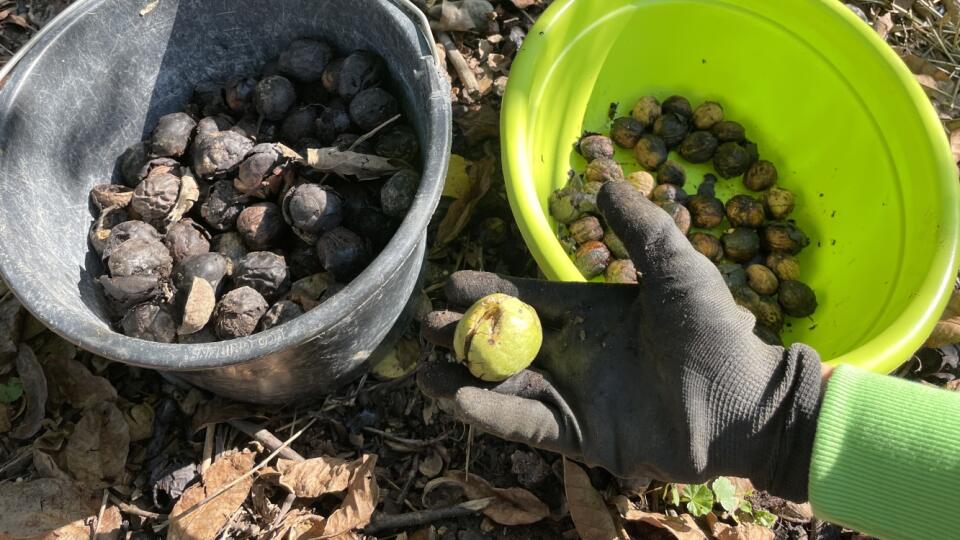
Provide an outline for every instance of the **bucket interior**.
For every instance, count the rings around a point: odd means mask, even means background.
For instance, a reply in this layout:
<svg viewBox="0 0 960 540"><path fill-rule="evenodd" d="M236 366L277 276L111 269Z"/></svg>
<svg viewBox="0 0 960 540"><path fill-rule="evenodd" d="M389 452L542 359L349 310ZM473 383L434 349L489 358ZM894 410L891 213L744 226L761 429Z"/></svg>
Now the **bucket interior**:
<svg viewBox="0 0 960 540"><path fill-rule="evenodd" d="M779 169L781 185L797 193L797 209L791 217L813 240L800 256L802 279L816 291L820 306L812 318L788 320L784 341L809 343L826 359L845 359L880 370L891 370L917 348L941 308L954 271L957 229L956 174L939 125L926 100L906 70L894 68L895 56L864 36L869 29L843 8L828 7L825 1L758 2L743 0L611 0L603 2L559 1L540 22L541 34L532 34L514 67L506 98L504 130L509 195L525 237L544 272L552 279L583 280L555 238L556 225L548 216L547 199L552 191L566 184L570 168L582 173L586 163L572 148L583 130L608 132L610 103L618 103L618 115L628 115L634 103L644 95L689 97L694 107L707 99L723 104L727 118L744 124L749 139L759 144L761 158L772 161ZM688 170L687 192L693 194L711 165L693 165L672 154ZM748 193L738 178L718 182L718 197L725 201L735 193ZM631 151L617 151L626 173L640 170Z"/></svg>
<svg viewBox="0 0 960 540"><path fill-rule="evenodd" d="M5 201L0 217L0 259L4 276L21 299L40 319L66 337L104 355L142 363L169 363L173 346L150 344L115 335L124 345L113 344L113 352L100 350L111 330L102 294L95 280L102 272L99 260L88 245L87 234L93 220L87 195L94 184L119 181L117 159L125 148L149 135L159 116L181 110L199 84L222 84L232 75L257 73L295 38L316 37L330 42L341 54L362 48L381 54L390 71L407 118L427 148L430 135L438 136L428 106L437 89L424 69L432 59L423 55L423 41L412 22L390 1L354 2L350 0L164 0L142 14L143 4L120 0L83 0L49 26L10 75L0 93L0 200ZM290 324L294 331L278 331L248 338L260 351L243 344L241 353L207 345L211 353L239 358L249 354L262 354L301 331L306 334L319 325L319 308ZM437 186L422 182L417 202L431 197ZM382 287L384 276L367 278L371 287ZM410 239L408 252L413 252L419 237ZM423 232L431 209L423 209ZM405 261L408 253L393 258Z"/></svg>

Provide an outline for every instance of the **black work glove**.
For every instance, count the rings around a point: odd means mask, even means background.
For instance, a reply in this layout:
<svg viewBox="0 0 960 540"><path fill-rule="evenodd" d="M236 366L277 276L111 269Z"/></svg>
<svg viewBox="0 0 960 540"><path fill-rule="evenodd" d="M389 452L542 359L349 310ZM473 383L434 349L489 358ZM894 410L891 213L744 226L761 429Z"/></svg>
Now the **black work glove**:
<svg viewBox="0 0 960 540"><path fill-rule="evenodd" d="M797 502L807 498L807 478L821 395L821 370L818 353L803 344L785 348L767 345L754 335L755 317L736 303L715 266L693 248L668 215L625 182L607 183L599 193L598 204L610 227L622 239L641 276L639 286L552 282L509 278L478 272L453 273L445 288L450 305L466 307L486 295L501 292L516 296L537 309L544 327L544 343L535 365L539 371L526 371L495 385L472 378L464 366L450 363L431 363L422 370L418 381L426 395L445 401L459 418L499 437L564 454L622 477L646 476L674 482L700 482L719 475L749 477L758 487ZM432 312L424 322L424 337L438 345L449 347L458 312Z"/></svg>

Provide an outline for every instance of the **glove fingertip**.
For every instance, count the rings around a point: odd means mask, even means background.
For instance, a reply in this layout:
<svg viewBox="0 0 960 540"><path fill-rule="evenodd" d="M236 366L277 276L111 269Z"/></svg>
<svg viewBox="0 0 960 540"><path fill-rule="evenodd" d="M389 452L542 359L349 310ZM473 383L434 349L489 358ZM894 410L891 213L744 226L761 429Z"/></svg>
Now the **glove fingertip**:
<svg viewBox="0 0 960 540"><path fill-rule="evenodd" d="M454 334L456 330L457 324L463 316L461 313L453 311L434 311L427 314L421 323L421 337L426 341L436 346L448 349L453 349Z"/></svg>
<svg viewBox="0 0 960 540"><path fill-rule="evenodd" d="M444 399L449 400L454 399L459 390L475 381L462 365L445 362L427 362L422 365L417 374L417 384L421 391L427 396L434 399Z"/></svg>
<svg viewBox="0 0 960 540"><path fill-rule="evenodd" d="M459 271L450 275L445 285L445 294L449 303L459 306L468 307L483 297L496 293L503 293L518 297L519 292L515 284L493 273L474 271Z"/></svg>

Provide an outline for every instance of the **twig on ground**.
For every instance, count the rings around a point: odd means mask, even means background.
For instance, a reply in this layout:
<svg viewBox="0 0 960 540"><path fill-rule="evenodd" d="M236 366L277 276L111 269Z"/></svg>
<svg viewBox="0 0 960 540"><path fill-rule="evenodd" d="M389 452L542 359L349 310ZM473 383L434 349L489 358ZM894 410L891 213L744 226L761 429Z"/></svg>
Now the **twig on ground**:
<svg viewBox="0 0 960 540"><path fill-rule="evenodd" d="M444 519L451 519L468 516L479 512L486 508L495 498L487 498L468 501L454 506L395 515L379 515L374 517L370 524L362 530L365 534L376 534L387 530L413 528Z"/></svg>
<svg viewBox="0 0 960 540"><path fill-rule="evenodd" d="M269 450L281 449L279 456L285 459L296 461L305 461L304 457L294 450L288 447L282 447L283 442L275 436L268 430L253 423L243 420L236 419L227 421L231 426L256 440Z"/></svg>
<svg viewBox="0 0 960 540"><path fill-rule="evenodd" d="M419 460L419 455L415 455L409 472L400 492L395 500L398 504L405 500L414 481L418 472Z"/></svg>
<svg viewBox="0 0 960 540"><path fill-rule="evenodd" d="M205 434L201 465L200 466L200 474L203 475L212 463L213 451L215 441L216 423L214 423L205 425Z"/></svg>
<svg viewBox="0 0 960 540"><path fill-rule="evenodd" d="M103 491L102 499L99 511L97 515L91 535L91 540L96 540L97 535L100 529L100 527L107 504L109 495L109 491L105 488Z"/></svg>
<svg viewBox="0 0 960 540"><path fill-rule="evenodd" d="M441 435L432 439L423 440L415 439L410 439L398 436L394 434L370 427L364 427L363 430L391 441L400 444L417 448L428 447L443 441L448 437L447 432Z"/></svg>
<svg viewBox="0 0 960 540"><path fill-rule="evenodd" d="M151 512L131 504L127 503L112 495L110 495L110 501L117 506L121 513L135 515L147 519L159 521L167 519L168 515Z"/></svg>
<svg viewBox="0 0 960 540"><path fill-rule="evenodd" d="M441 31L436 33L436 37L439 39L447 54L446 55L448 60L456 72L458 77L463 85L466 93L471 97L479 97L480 93L479 84L474 73L470 68L468 63L453 41L449 34Z"/></svg>

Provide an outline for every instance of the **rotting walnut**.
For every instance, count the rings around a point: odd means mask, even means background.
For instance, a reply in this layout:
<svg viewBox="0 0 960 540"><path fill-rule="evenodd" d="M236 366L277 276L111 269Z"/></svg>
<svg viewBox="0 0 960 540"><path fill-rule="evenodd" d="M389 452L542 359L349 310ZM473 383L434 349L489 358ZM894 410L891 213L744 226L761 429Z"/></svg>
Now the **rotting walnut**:
<svg viewBox="0 0 960 540"><path fill-rule="evenodd" d="M315 243L318 237L323 233L333 229L341 224L344 218L343 199L332 190L316 184L307 183L298 185L287 192L282 201L282 214L295 233L306 242Z"/></svg>
<svg viewBox="0 0 960 540"><path fill-rule="evenodd" d="M291 281L286 261L283 257L268 251L249 252L238 264L232 276L233 283L239 287L250 287L257 291L268 301L275 301L285 294L290 287Z"/></svg>
<svg viewBox="0 0 960 540"><path fill-rule="evenodd" d="M279 206L270 202L261 202L246 207L239 215L237 219L237 230L242 236L247 246L252 250L265 250L273 246L286 230L286 224Z"/></svg>
<svg viewBox="0 0 960 540"><path fill-rule="evenodd" d="M577 149L582 156L589 162L602 158L612 159L615 152L614 144L611 138L598 134L585 134L578 143Z"/></svg>
<svg viewBox="0 0 960 540"><path fill-rule="evenodd" d="M316 244L316 251L322 267L335 276L338 281L349 281L362 271L369 261L370 255L365 240L352 231L344 227L340 226L326 232L319 237Z"/></svg>
<svg viewBox="0 0 960 540"><path fill-rule="evenodd" d="M261 318L270 306L260 293L250 287L240 287L227 293L221 298L216 307L213 315L214 331L219 338L225 340L248 336L254 333Z"/></svg>

